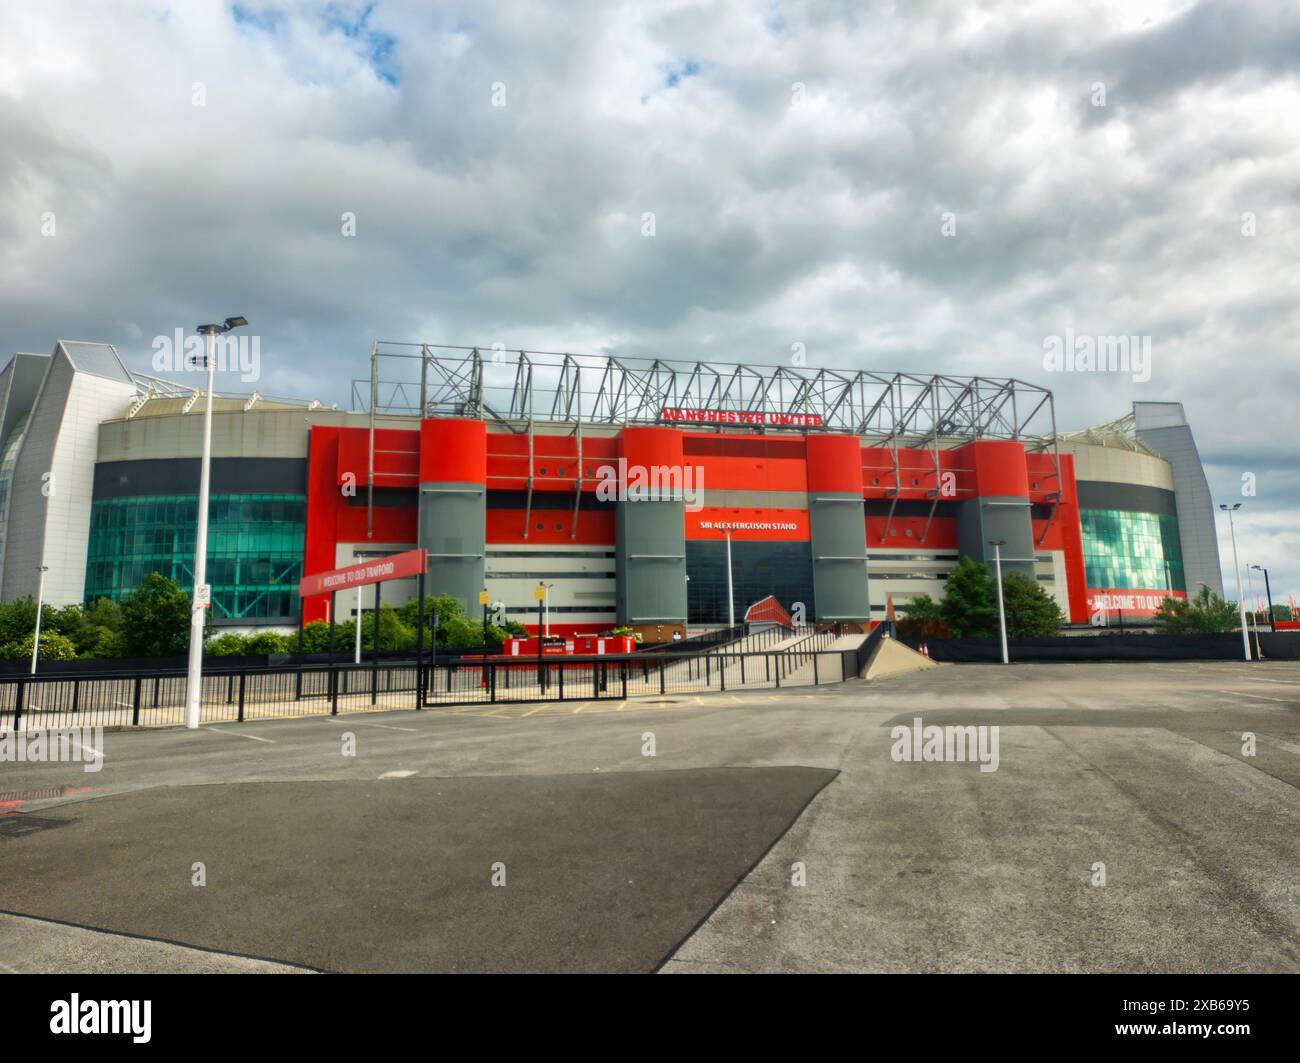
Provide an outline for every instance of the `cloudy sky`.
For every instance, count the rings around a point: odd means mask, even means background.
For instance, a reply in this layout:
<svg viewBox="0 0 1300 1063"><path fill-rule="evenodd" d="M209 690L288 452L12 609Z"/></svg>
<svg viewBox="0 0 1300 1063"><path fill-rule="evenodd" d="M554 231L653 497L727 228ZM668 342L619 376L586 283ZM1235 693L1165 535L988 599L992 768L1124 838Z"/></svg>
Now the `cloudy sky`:
<svg viewBox="0 0 1300 1063"><path fill-rule="evenodd" d="M1275 599L1300 593L1300 369L1300 8L1291 0L914 0L902 2L636 3L170 3L0 0L0 353L49 350L58 337L115 342L132 368L149 372L154 337L234 313L247 315L262 347L260 392L347 403L374 339L783 364L802 343L810 366L1013 376L1053 388L1063 430L1122 416L1133 398L1184 402L1218 500L1242 500L1241 558L1273 573ZM1150 375L1047 371L1044 344L1064 335L1151 337ZM1244 473L1255 474L1256 495L1242 498Z"/></svg>

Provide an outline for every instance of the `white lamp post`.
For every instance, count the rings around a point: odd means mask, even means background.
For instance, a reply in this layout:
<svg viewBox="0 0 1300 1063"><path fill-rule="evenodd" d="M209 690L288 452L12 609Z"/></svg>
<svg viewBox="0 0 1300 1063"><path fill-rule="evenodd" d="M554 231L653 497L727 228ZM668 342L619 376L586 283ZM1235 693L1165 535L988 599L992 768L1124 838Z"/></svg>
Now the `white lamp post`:
<svg viewBox="0 0 1300 1063"><path fill-rule="evenodd" d="M1224 503L1218 507L1229 515L1230 533L1233 548L1234 570L1236 577L1240 620L1244 655L1244 659L1248 662L1252 659L1245 612L1244 597L1241 580L1241 574L1237 554L1235 539L1235 528L1232 514L1241 508L1241 503L1235 503L1230 507Z"/></svg>
<svg viewBox="0 0 1300 1063"><path fill-rule="evenodd" d="M991 540L989 544L994 546L995 552L995 576L1001 645L1002 660L1003 664L1009 664L1009 657L1005 611L1003 593L1000 554L1000 547L1005 544L1006 540Z"/></svg>
<svg viewBox="0 0 1300 1063"><path fill-rule="evenodd" d="M197 504L196 539L190 639L189 645L185 726L192 730L199 726L201 698L204 610L208 592L206 585L206 557L210 487L211 439L216 336L248 324L243 316L227 318L224 323L198 326L197 332L205 337L205 357L207 380L199 495Z"/></svg>
<svg viewBox="0 0 1300 1063"><path fill-rule="evenodd" d="M726 556L728 600L728 627L733 629L735 625L734 612L734 601L731 546L731 535L729 529L726 533Z"/></svg>
<svg viewBox="0 0 1300 1063"><path fill-rule="evenodd" d="M43 583L48 566L41 565L37 567L39 573L33 650L30 668L30 674L36 674L39 652L43 605Z"/></svg>

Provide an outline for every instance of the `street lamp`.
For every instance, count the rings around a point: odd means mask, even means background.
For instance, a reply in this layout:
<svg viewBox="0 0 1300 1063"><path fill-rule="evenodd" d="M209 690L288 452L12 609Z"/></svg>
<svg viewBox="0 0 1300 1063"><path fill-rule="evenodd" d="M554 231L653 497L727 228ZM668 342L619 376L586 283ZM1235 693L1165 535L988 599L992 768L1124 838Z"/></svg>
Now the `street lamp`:
<svg viewBox="0 0 1300 1063"><path fill-rule="evenodd" d="M549 590L554 588L555 584L550 584L542 583L541 586L543 590L544 624L544 635L549 638Z"/></svg>
<svg viewBox="0 0 1300 1063"><path fill-rule="evenodd" d="M729 529L726 533L726 554L727 576L728 606L728 628L735 628L734 605L731 542L731 533Z"/></svg>
<svg viewBox="0 0 1300 1063"><path fill-rule="evenodd" d="M37 569L39 573L33 651L31 660L30 673L34 675L37 669L43 605L43 587L45 574L48 569L48 565L38 565Z"/></svg>
<svg viewBox="0 0 1300 1063"><path fill-rule="evenodd" d="M1000 551L1000 547L1006 544L1006 540L990 540L989 543L995 548L995 578L997 594L1002 659L1002 663L1009 664L1009 659L1005 611L1003 593Z"/></svg>
<svg viewBox="0 0 1300 1063"><path fill-rule="evenodd" d="M1229 507L1225 504L1220 504L1219 509L1228 514L1229 519L1238 597L1239 610L1244 654L1244 659L1248 661L1252 660L1246 622L1243 590L1235 540L1235 528L1233 520L1233 513L1240 509L1242 504L1238 502Z"/></svg>
<svg viewBox="0 0 1300 1063"><path fill-rule="evenodd" d="M206 584L206 556L210 486L211 440L216 336L249 324L243 316L228 317L222 324L199 325L197 332L205 337L205 365L207 376L200 482L197 510L195 560L188 665L185 727L195 729L199 726L201 697L204 609L210 605L210 591Z"/></svg>
<svg viewBox="0 0 1300 1063"><path fill-rule="evenodd" d="M1251 565L1250 568L1261 571L1265 580L1269 622L1271 632L1276 632L1275 619L1272 600L1270 583L1267 569L1259 565Z"/></svg>

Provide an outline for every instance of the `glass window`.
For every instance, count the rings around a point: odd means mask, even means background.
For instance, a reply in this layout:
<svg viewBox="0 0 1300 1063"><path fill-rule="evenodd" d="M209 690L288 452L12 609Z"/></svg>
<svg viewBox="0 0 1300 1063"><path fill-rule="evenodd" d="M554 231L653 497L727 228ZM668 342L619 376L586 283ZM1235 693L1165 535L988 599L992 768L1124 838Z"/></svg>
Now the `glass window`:
<svg viewBox="0 0 1300 1063"><path fill-rule="evenodd" d="M299 495L228 495L211 497L209 511L208 579L212 587L214 619L294 619L296 607L295 591L302 574L305 498ZM85 596L88 603L104 596L118 602L138 586L149 572L161 572L188 589L192 581L192 563L196 532L196 499L192 496L145 496L96 500L92 507Z"/></svg>
<svg viewBox="0 0 1300 1063"><path fill-rule="evenodd" d="M1099 588L1164 590L1168 589L1186 591L1184 569L1176 518L1172 515L1114 510L1084 510L1080 511L1087 587Z"/></svg>

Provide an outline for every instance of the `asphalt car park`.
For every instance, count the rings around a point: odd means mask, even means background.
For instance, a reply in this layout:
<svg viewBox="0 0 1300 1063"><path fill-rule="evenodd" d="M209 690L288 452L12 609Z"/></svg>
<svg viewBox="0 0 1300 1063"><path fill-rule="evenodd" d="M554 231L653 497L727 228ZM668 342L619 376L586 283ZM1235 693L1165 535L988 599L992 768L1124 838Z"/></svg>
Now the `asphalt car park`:
<svg viewBox="0 0 1300 1063"><path fill-rule="evenodd" d="M0 961L10 970L1298 971L1300 963L1300 665L1208 663L947 666L879 682L577 703L525 703L104 733L102 770L87 774L79 764L2 763L0 779ZM972 758L899 759L897 733L920 727L998 729L997 770L984 772Z"/></svg>

